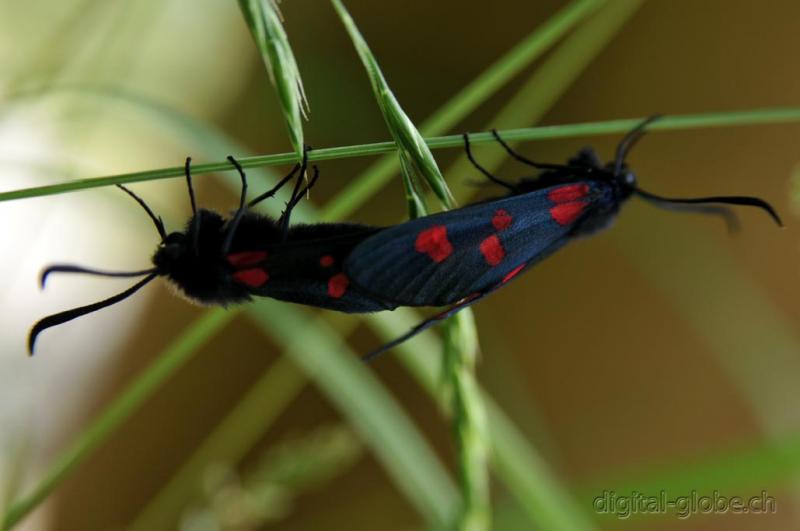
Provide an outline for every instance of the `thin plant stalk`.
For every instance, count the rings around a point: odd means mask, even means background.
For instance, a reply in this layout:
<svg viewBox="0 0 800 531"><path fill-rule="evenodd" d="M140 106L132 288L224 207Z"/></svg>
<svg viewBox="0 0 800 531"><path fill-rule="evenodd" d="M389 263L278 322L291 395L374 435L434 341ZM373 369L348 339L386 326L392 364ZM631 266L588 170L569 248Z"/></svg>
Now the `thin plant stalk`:
<svg viewBox="0 0 800 531"><path fill-rule="evenodd" d="M465 310L445 323L444 374L453 406L453 425L459 463L459 474L461 490L461 505L455 524L460 531L487 531L491 525L488 464L489 434L485 424L485 413L474 374L478 347L477 333L471 310ZM418 193L413 182L424 179L444 208L453 208L454 200L433 156L420 133L400 105L385 79L376 59L341 1L331 0L351 38L368 74L378 104L392 136L397 144L402 177L411 218L428 213L424 200Z"/></svg>
<svg viewBox="0 0 800 531"><path fill-rule="evenodd" d="M292 145L298 161L302 159L304 147L303 118L307 115L308 106L298 66L283 26L283 21L276 0L239 0L239 6L268 71L272 83L276 91Z"/></svg>
<svg viewBox="0 0 800 531"><path fill-rule="evenodd" d="M800 122L800 107L778 107L753 110L666 116L647 129L652 131L683 130L718 127L748 126ZM0 202L66 193L100 187L157 180L184 176L184 169L181 165L151 170L91 178L78 179L67 182L0 192ZM499 132L509 141L524 141L608 135L628 132L645 117L636 118L550 126L504 129ZM393 141L316 149L309 154L309 161L319 161L376 155L394 152L398 148ZM244 168L251 168L291 164L296 160L296 153L281 153L241 158L240 162ZM463 138L460 134L426 138L425 142L431 150L463 147ZM209 163L193 165L193 175L233 171L228 160ZM475 144L496 142L490 132L470 133L471 142Z"/></svg>

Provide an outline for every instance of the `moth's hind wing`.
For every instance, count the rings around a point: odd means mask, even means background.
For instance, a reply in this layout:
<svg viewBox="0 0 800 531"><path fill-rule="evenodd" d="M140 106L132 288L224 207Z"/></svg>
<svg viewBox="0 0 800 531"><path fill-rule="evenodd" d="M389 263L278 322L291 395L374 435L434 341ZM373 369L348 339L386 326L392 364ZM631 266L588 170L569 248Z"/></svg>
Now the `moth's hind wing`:
<svg viewBox="0 0 800 531"><path fill-rule="evenodd" d="M379 228L350 224L318 224L314 225L296 225L291 227L287 241L263 246L264 258L258 265L264 272L258 285L249 286L249 293L256 296L265 296L285 301L351 313L359 313L392 309L397 306L375 298L357 289L343 271L344 260L357 244L378 232Z"/></svg>

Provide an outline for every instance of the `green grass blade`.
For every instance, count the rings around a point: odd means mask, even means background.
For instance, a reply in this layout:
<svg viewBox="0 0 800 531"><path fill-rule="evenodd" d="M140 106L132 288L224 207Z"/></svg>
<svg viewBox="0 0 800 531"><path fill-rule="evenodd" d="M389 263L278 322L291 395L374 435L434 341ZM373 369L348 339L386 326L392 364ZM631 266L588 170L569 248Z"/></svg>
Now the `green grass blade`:
<svg viewBox="0 0 800 531"><path fill-rule="evenodd" d="M337 331L318 320L310 328L308 313L286 304L271 300L248 307L248 315L268 333L287 348L286 355L304 371L339 409L371 449L397 485L425 518L429 525L443 529L449 525L456 513L457 503L456 491L446 471L403 412L380 383L370 368L362 363L357 355L346 346Z"/></svg>
<svg viewBox="0 0 800 531"><path fill-rule="evenodd" d="M491 518L488 465L489 433L486 429L484 410L474 373L478 347L474 318L470 310L464 310L443 324L447 340L445 344L445 374L453 404L453 423L459 463L459 474L462 500L456 528L465 531L479 531L489 529ZM402 176L412 218L427 212L424 200L417 194L413 183L419 175L426 181L445 208L453 208L454 200L433 156L421 134L403 110L384 78L377 62L340 0L332 0L352 39L370 78L375 96L391 134L398 146Z"/></svg>
<svg viewBox="0 0 800 531"><path fill-rule="evenodd" d="M149 531L169 528L175 522L187 499L197 492L206 466L211 462L238 463L299 393L308 380L287 358L279 358L259 379L231 410L214 430L193 453L190 457L149 502L128 527L128 531Z"/></svg>
<svg viewBox="0 0 800 531"><path fill-rule="evenodd" d="M530 64L565 34L602 4L604 0L574 0L535 30L500 58L420 124L419 129L424 136L439 135L449 130L471 113L522 70ZM343 219L350 215L371 196L387 183L397 169L397 161L392 157L383 157L346 186L339 195L326 205L321 214L321 220L328 221Z"/></svg>
<svg viewBox="0 0 800 531"><path fill-rule="evenodd" d="M447 320L444 328L444 372L452 413L452 423L458 450L458 464L462 498L462 507L458 529L466 531L490 530L492 517L490 498L488 464L491 442L491 433L487 426L486 411L475 374L475 369L478 352L478 342L475 321L471 310L464 310Z"/></svg>
<svg viewBox="0 0 800 531"><path fill-rule="evenodd" d="M687 130L699 128L745 126L800 122L800 107L779 107L753 110L668 116L653 124L648 130ZM178 177L183 177L183 166L164 168L101 177L78 179L61 183L0 192L0 202L79 191L92 188ZM644 117L585 123L511 129L503 129L499 132L510 141L522 141L593 136L624 133L640 122ZM396 151L396 144L390 141L377 143L316 149L309 154L309 161L319 161L384 154ZM288 164L296 161L296 153L282 153L278 154L243 157L240 161L245 169ZM448 135L424 139L430 149L463 148L463 139L461 135ZM193 175L233 171L228 161L193 165ZM476 144L496 142L490 132L470 133L470 141ZM622 4L628 0L618 0Z"/></svg>
<svg viewBox="0 0 800 531"><path fill-rule="evenodd" d="M414 219L428 214L428 209L423 198L418 192L415 187L415 169L411 161L408 160L408 156L402 151L398 151L399 158L404 189L410 219Z"/></svg>
<svg viewBox="0 0 800 531"><path fill-rule="evenodd" d="M304 146L303 123L307 107L302 81L297 64L282 23L282 18L275 0L239 0L239 6L269 73L271 81L277 92L280 104L287 126L291 142L298 161L302 159Z"/></svg>
<svg viewBox="0 0 800 531"><path fill-rule="evenodd" d="M32 492L12 504L2 520L2 530L10 529L19 522L34 508L40 503L96 449L150 396L174 373L187 362L200 346L226 325L236 313L220 309L216 309L206 313L170 344L163 354L121 393L88 428L84 429L71 446L58 458Z"/></svg>
<svg viewBox="0 0 800 531"><path fill-rule="evenodd" d="M367 72L375 96L386 123L398 149L406 154L406 159L425 180L442 203L449 207L453 204L453 199L441 173L424 139L400 105L387 83L377 62L363 37L344 6L340 0L331 0L350 37Z"/></svg>

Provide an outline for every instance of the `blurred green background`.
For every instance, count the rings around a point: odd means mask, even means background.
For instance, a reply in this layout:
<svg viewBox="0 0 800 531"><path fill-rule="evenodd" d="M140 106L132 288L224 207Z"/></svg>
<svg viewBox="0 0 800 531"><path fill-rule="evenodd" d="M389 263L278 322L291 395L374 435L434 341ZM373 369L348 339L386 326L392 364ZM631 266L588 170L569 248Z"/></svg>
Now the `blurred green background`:
<svg viewBox="0 0 800 531"><path fill-rule="evenodd" d="M632 200L611 231L568 247L474 308L482 347L479 380L599 529L796 529L800 524L800 385L798 244L790 179L799 155L800 125L782 124L651 133L629 157L644 189L667 196L759 195L776 205L788 227L777 231L760 212L742 211L743 231L731 238L718 220L666 212ZM221 160L225 154L274 153L291 150L270 81L235 2L38 0L22 3L0 0L0 153L3 191L64 180L179 165L188 153L201 162ZM20 529L85 530L126 528L144 513L181 466L266 370L274 370L274 421L235 463L213 458L187 494L159 513L165 529L423 530L426 523L328 397L301 375L282 355L282 341L266 334L253 320L239 315L212 338L33 514ZM115 293L124 283L82 278L55 278L44 293L35 289L38 271L52 261L71 261L111 269L146 267L157 238L147 220L123 194L106 188L0 204L0 241L4 250L0 291L0 474L5 498L15 498L32 487L64 447L204 310L173 296L161 282L115 308L46 332L35 359L24 358L27 327L41 316ZM797 69L800 4L794 1L652 0L642 5L536 123L522 120L511 127L798 105L800 74ZM351 2L346 2L404 109L418 123L568 2L539 0ZM311 106L305 141L320 148L387 140L388 134L353 46L327 1L285 0L281 7ZM769 515L648 516L625 519L593 514L592 500L608 488L626 494L641 485L647 494L689 495L692 489L748 497L766 491L776 500L777 512ZM454 476L454 455L449 423L392 354L370 367ZM175 228L190 212L181 178L133 186ZM610 159L618 136L529 142L520 149L536 160L559 162L589 142ZM406 215L402 187L396 178L349 219L387 225ZM372 161L364 158L325 162L311 201L322 207ZM500 481L492 482L496 529L532 529L526 510ZM545 55L450 132L477 131L517 92ZM201 204L226 210L234 204L234 175L196 179ZM367 352L383 340L354 317L319 314L346 335L354 352ZM480 177L468 169L447 170L460 150L434 152L449 182L456 186ZM499 172L511 180L528 172L510 161ZM478 158L498 155L497 146L476 147Z"/></svg>

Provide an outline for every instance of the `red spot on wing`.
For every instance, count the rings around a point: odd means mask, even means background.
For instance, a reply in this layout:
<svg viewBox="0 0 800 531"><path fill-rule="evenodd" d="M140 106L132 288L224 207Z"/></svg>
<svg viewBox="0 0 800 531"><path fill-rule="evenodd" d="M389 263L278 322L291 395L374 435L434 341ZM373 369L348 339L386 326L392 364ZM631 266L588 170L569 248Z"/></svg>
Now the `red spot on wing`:
<svg viewBox="0 0 800 531"><path fill-rule="evenodd" d="M492 224L497 231L503 230L510 226L513 220L513 219L504 209L500 209L495 212L492 220Z"/></svg>
<svg viewBox="0 0 800 531"><path fill-rule="evenodd" d="M502 246L499 239L496 235L491 235L482 241L479 247L487 263L491 266L495 266L501 262L505 256L505 251Z"/></svg>
<svg viewBox="0 0 800 531"><path fill-rule="evenodd" d="M583 202L576 202L574 203L565 203L556 205L549 210L551 217L562 226L573 223L580 215L587 205Z"/></svg>
<svg viewBox="0 0 800 531"><path fill-rule="evenodd" d="M521 271L523 270L526 265L527 264L523 263L515 268L507 274L505 276L502 280L502 283L505 283L509 281L514 277Z"/></svg>
<svg viewBox="0 0 800 531"><path fill-rule="evenodd" d="M447 237L447 230L445 226L441 225L437 225L421 232L417 237L415 244L416 251L428 255L433 261L437 263L441 262L453 253L453 248Z"/></svg>
<svg viewBox="0 0 800 531"><path fill-rule="evenodd" d="M589 185L585 183L580 183L578 184L574 184L562 186L555 188L548 193L548 199L554 203L565 203L574 201L585 198L589 192Z"/></svg>
<svg viewBox="0 0 800 531"><path fill-rule="evenodd" d="M254 265L263 261L266 259L267 255L266 251L246 251L227 255L227 261L234 266L247 266Z"/></svg>
<svg viewBox="0 0 800 531"><path fill-rule="evenodd" d="M325 255L320 258L320 265L323 267L329 267L333 265L334 263L334 258L330 255Z"/></svg>
<svg viewBox="0 0 800 531"><path fill-rule="evenodd" d="M349 278L343 273L338 273L329 279L328 284L328 293L331 298L341 298L345 293L349 285Z"/></svg>
<svg viewBox="0 0 800 531"><path fill-rule="evenodd" d="M261 287L268 281L269 277L268 273L262 269L254 268L250 269L246 269L234 272L233 275L234 280L242 284L255 288Z"/></svg>

